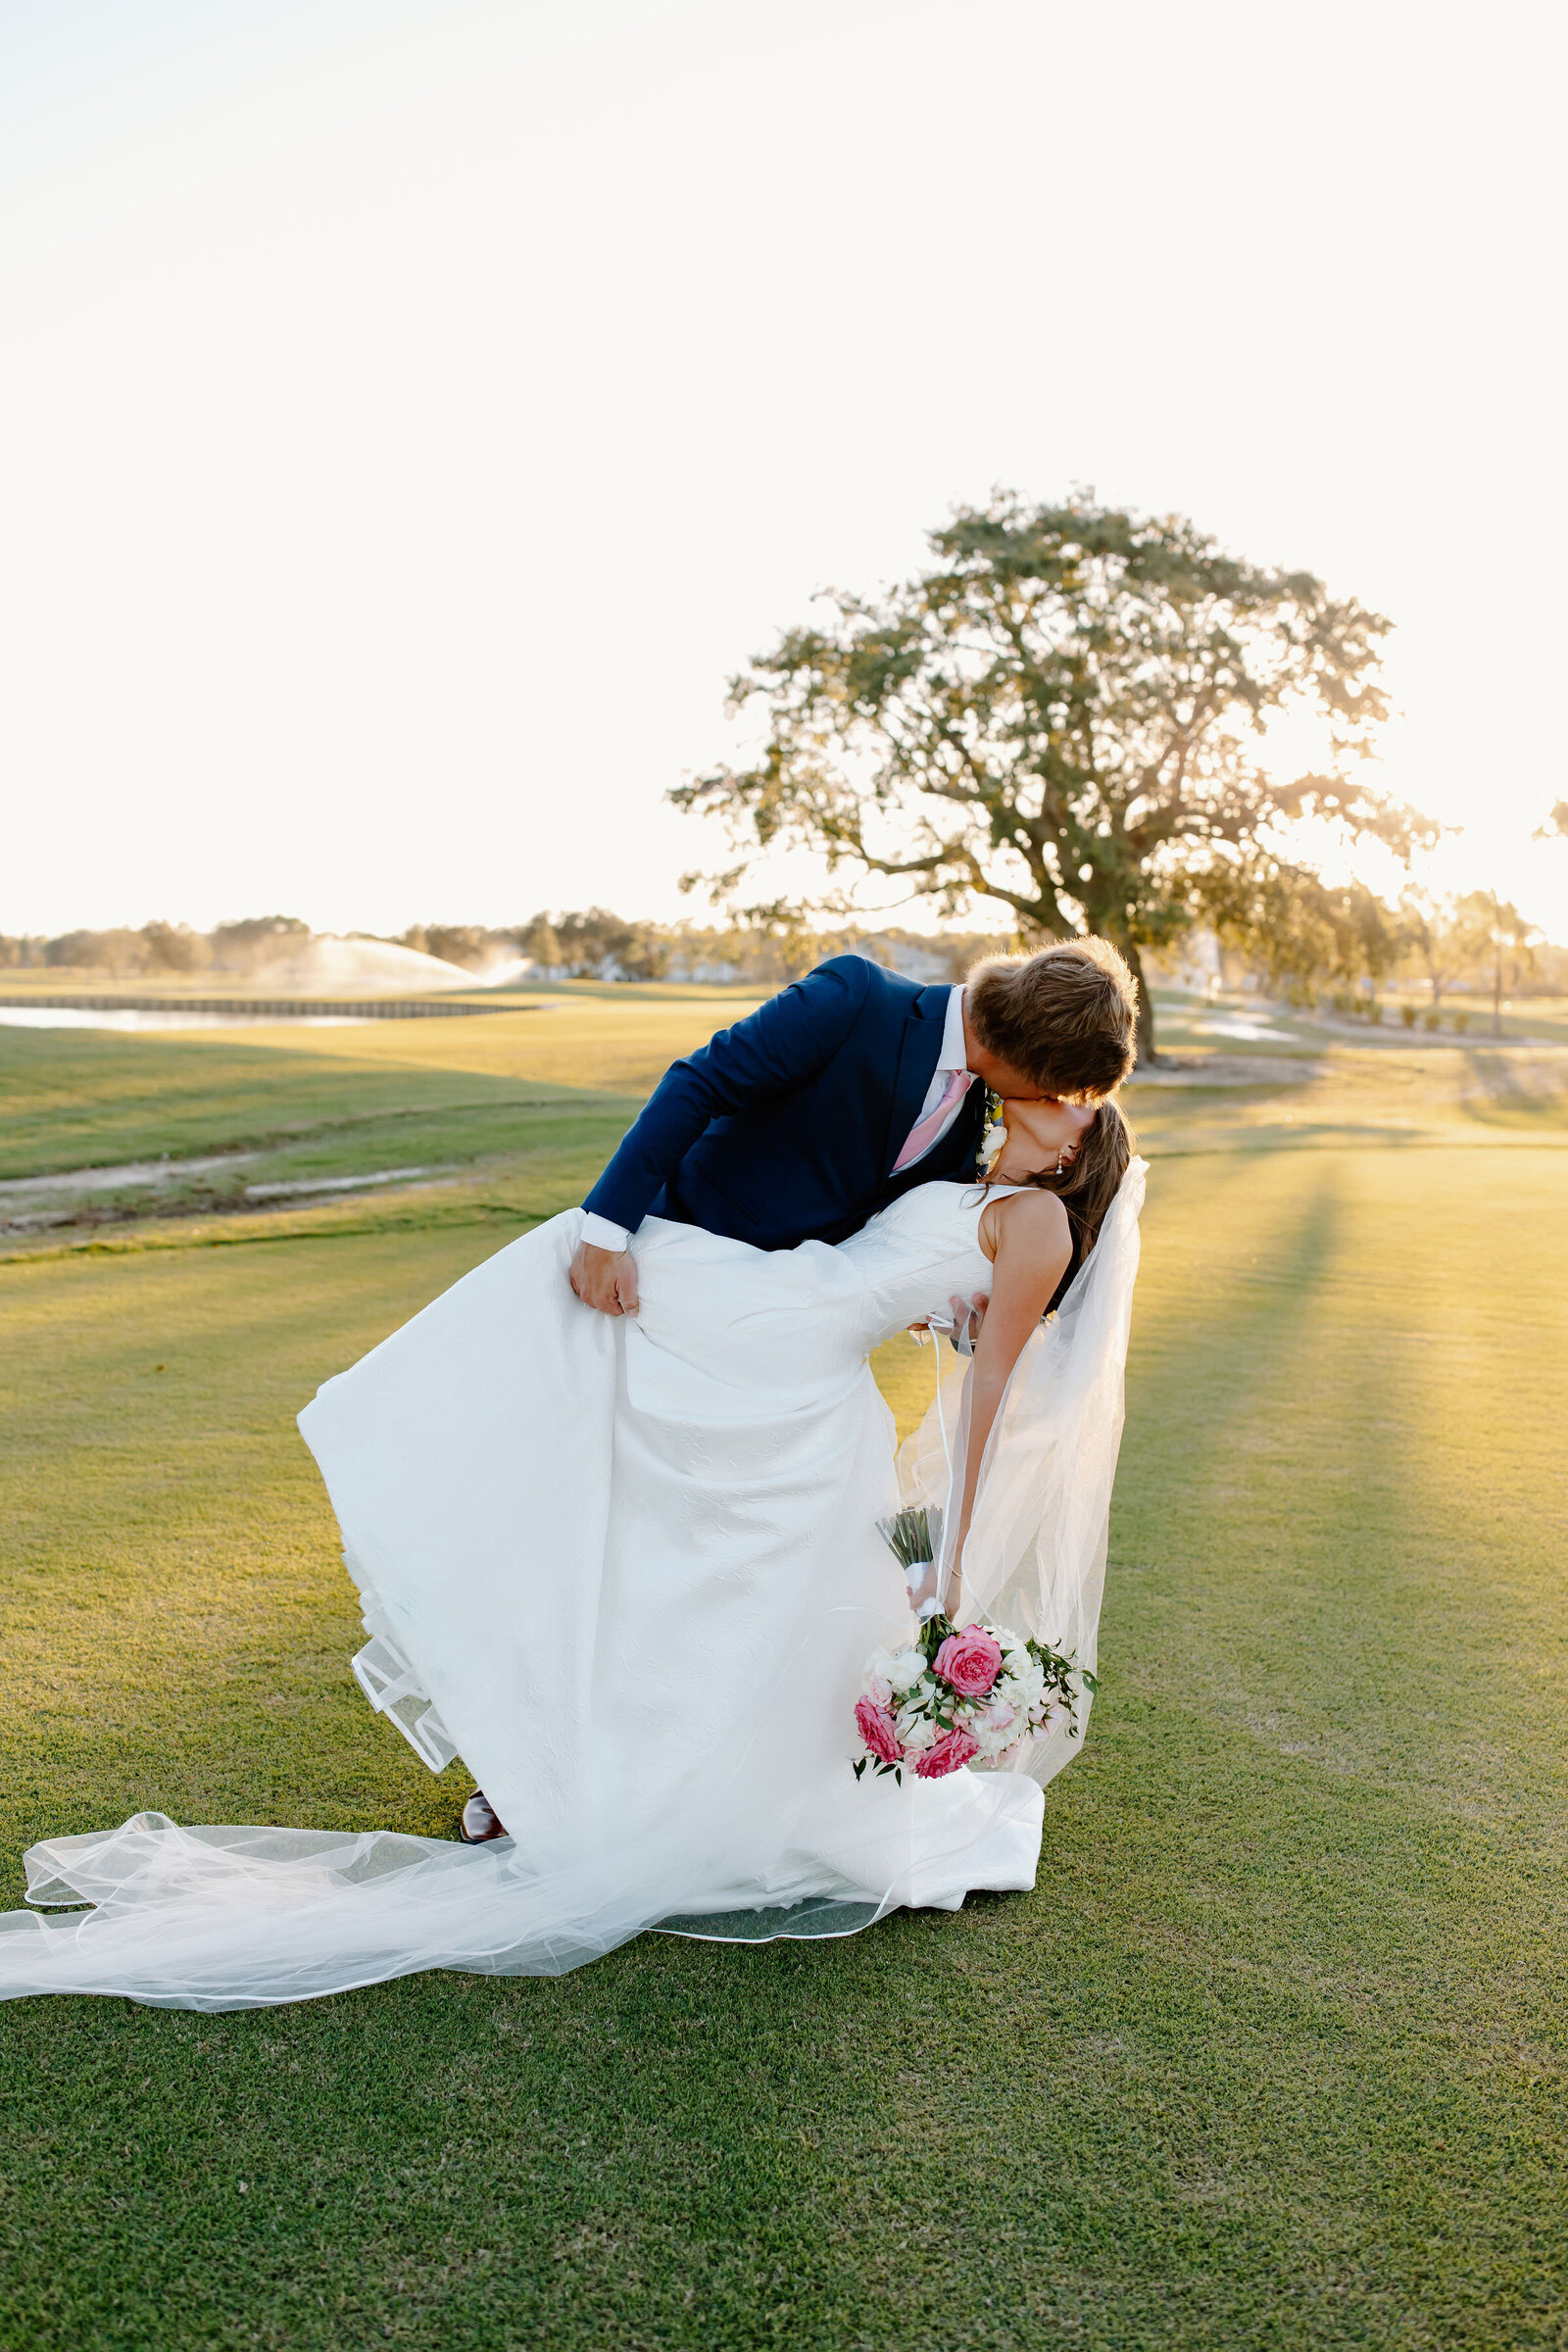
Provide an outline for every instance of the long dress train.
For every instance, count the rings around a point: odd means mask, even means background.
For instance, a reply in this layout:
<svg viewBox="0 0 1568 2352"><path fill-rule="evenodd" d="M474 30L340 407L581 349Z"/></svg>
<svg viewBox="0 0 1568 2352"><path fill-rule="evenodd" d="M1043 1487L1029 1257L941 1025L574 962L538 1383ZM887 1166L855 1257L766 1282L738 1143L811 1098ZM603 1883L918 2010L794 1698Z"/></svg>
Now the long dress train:
<svg viewBox="0 0 1568 2352"><path fill-rule="evenodd" d="M891 1424L865 1359L880 1341L985 1281L977 1189L937 1182L913 1190L847 1243L769 1253L689 1227L650 1220L638 1236L639 1316L612 1321L579 1306L565 1279L582 1213L569 1210L498 1252L320 1393L300 1418L334 1503L370 1639L354 1665L366 1693L434 1769L461 1754L513 1835L483 1848L392 1834L181 1826L146 1813L113 1831L44 1841L27 1854L29 1902L94 1909L0 1915L0 1994L95 1989L170 2006L225 2010L297 1999L433 1967L521 1975L568 1970L652 1926L732 1938L850 1933L900 1905L958 1906L969 1889L1032 1886L1040 1848L1043 1784L1076 1749L1055 1732L1014 1771L856 1782L852 1708L866 1654L907 1621L903 1579L875 1527L904 1494L938 1499L962 1430L956 1388L896 1464ZM980 1606L1093 1664L1143 1184L1136 1161L1087 1264L1019 1361L989 1447L964 1571Z"/></svg>

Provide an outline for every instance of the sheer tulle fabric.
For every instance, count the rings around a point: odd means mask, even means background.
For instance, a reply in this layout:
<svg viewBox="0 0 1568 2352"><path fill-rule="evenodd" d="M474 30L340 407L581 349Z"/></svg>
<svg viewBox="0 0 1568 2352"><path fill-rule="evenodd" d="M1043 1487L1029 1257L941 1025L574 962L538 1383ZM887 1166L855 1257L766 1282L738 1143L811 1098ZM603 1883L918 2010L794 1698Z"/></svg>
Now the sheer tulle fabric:
<svg viewBox="0 0 1568 2352"><path fill-rule="evenodd" d="M1024 1772L854 1782L851 1711L864 1656L904 1619L902 1583L873 1524L898 1498L890 1423L864 1360L869 1347L985 1277L973 1191L932 1184L908 1195L849 1244L768 1254L685 1227L651 1225L638 1240L643 1312L631 1326L578 1308L564 1279L581 1215L572 1210L500 1252L319 1395L301 1422L326 1477L372 1638L355 1666L364 1690L434 1770L459 1752L516 1834L481 1849L391 1833L182 1826L146 1812L113 1831L46 1841L28 1853L28 1900L45 1910L0 1916L0 1995L91 1990L192 2009L234 2009L300 1999L435 1967L500 1974L563 1974L651 1927L734 1940L855 1933L900 1905L957 1907L969 1890L1032 1886L1042 1826L1040 1786L1078 1745L1044 1741ZM965 1570L980 1606L1093 1662L1142 1189L1139 1163L1059 1314L1025 1349L992 1441ZM944 1498L935 1413L903 1459L905 1486Z"/></svg>
<svg viewBox="0 0 1568 2352"><path fill-rule="evenodd" d="M1148 1164L1136 1158L1128 1169L1094 1250L1054 1314L1024 1346L988 1442L963 1561L962 1614L974 1613L1044 1642L1094 1673L1106 1562L1109 1508L1124 1420L1124 1379ZM943 1503L950 1488L949 1462L966 1459L968 1423L966 1376L955 1371L944 1380L942 1397L900 1452L901 1491L905 1502ZM1078 1703L1076 1737L1061 1723L1016 1761L1042 1787L1081 1749L1093 1699L1086 1689ZM939 1590L946 1590L956 1527L947 1513Z"/></svg>

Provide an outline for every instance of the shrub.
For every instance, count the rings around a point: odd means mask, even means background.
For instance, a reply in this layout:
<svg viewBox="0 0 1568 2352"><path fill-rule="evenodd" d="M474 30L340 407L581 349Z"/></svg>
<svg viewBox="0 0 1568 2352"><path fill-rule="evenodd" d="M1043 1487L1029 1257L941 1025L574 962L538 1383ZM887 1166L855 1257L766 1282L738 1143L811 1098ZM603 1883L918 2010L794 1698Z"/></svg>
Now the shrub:
<svg viewBox="0 0 1568 2352"><path fill-rule="evenodd" d="M1454 1030L1457 1035L1462 1035L1467 1031L1469 1020L1469 1012L1461 1009L1454 1012Z"/></svg>
<svg viewBox="0 0 1568 2352"><path fill-rule="evenodd" d="M1400 1014L1403 1025L1407 1029L1413 1029L1416 1023L1418 1008L1412 1004L1405 1003L1400 1008Z"/></svg>
<svg viewBox="0 0 1568 2352"><path fill-rule="evenodd" d="M1423 1013L1422 1020L1424 1029L1429 1032L1437 1032L1441 1026L1441 1011L1435 1006L1427 1008Z"/></svg>

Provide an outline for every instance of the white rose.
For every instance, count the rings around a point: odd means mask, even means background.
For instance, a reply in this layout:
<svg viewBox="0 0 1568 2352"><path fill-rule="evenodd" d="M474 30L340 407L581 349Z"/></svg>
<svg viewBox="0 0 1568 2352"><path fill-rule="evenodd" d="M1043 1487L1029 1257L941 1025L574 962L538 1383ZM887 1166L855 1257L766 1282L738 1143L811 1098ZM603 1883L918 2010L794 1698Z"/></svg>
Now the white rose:
<svg viewBox="0 0 1568 2352"><path fill-rule="evenodd" d="M932 1746L939 1737L939 1728L932 1719L912 1709L905 1709L897 1719L897 1730L901 1743L906 1751L918 1753Z"/></svg>
<svg viewBox="0 0 1568 2352"><path fill-rule="evenodd" d="M903 1692L909 1690L919 1682L926 1672L926 1662L920 1651L912 1646L906 1646L888 1658L881 1669L896 1691ZM878 1653L880 1659L887 1653Z"/></svg>

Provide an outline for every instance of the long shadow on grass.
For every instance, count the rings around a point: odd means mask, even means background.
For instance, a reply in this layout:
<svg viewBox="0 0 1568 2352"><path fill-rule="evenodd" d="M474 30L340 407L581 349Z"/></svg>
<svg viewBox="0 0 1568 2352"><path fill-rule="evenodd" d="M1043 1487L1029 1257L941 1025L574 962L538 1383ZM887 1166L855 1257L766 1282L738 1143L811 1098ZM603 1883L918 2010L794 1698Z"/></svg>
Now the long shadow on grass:
<svg viewBox="0 0 1568 2352"><path fill-rule="evenodd" d="M1064 1811L1092 1810L1123 1865L1159 1904L1144 1939L1151 1978L1118 2034L1147 2081L1171 2065L1170 2021L1212 2013L1208 2060L1226 2095L1207 2113L1186 2093L1190 2149L1212 2174L1212 2193L1327 2251L1336 2238L1369 2341L1394 2340L1387 2304L1425 2312L1439 2341L1469 2340L1491 2292L1495 2341L1541 2342L1532 2308L1550 2291L1543 2230L1554 2168L1542 2097L1522 2083L1519 2051L1561 2050L1549 1997L1539 1810L1525 1838L1507 1839L1495 1800L1512 1768L1497 1740L1494 1607L1485 1588L1426 1567L1448 1532L1431 1500L1424 1355L1382 1344L1372 1228L1298 1304L1289 1354L1248 1348L1246 1409L1226 1416L1224 1506L1181 1533L1182 1576L1137 1583L1132 1621L1152 1685L1148 1709L1117 1708L1114 1667L1093 1770L1064 1792ZM1228 2106L1241 2086L1227 2060L1245 2037L1247 2128Z"/></svg>
<svg viewBox="0 0 1568 2352"><path fill-rule="evenodd" d="M1457 1114L1472 1125L1486 1128L1562 1130L1568 1110L1568 1060L1559 1054L1546 1064L1540 1057L1526 1064L1497 1048L1465 1048L1463 1057L1468 1083L1455 1089ZM1555 1082L1542 1083L1545 1069L1551 1069Z"/></svg>

